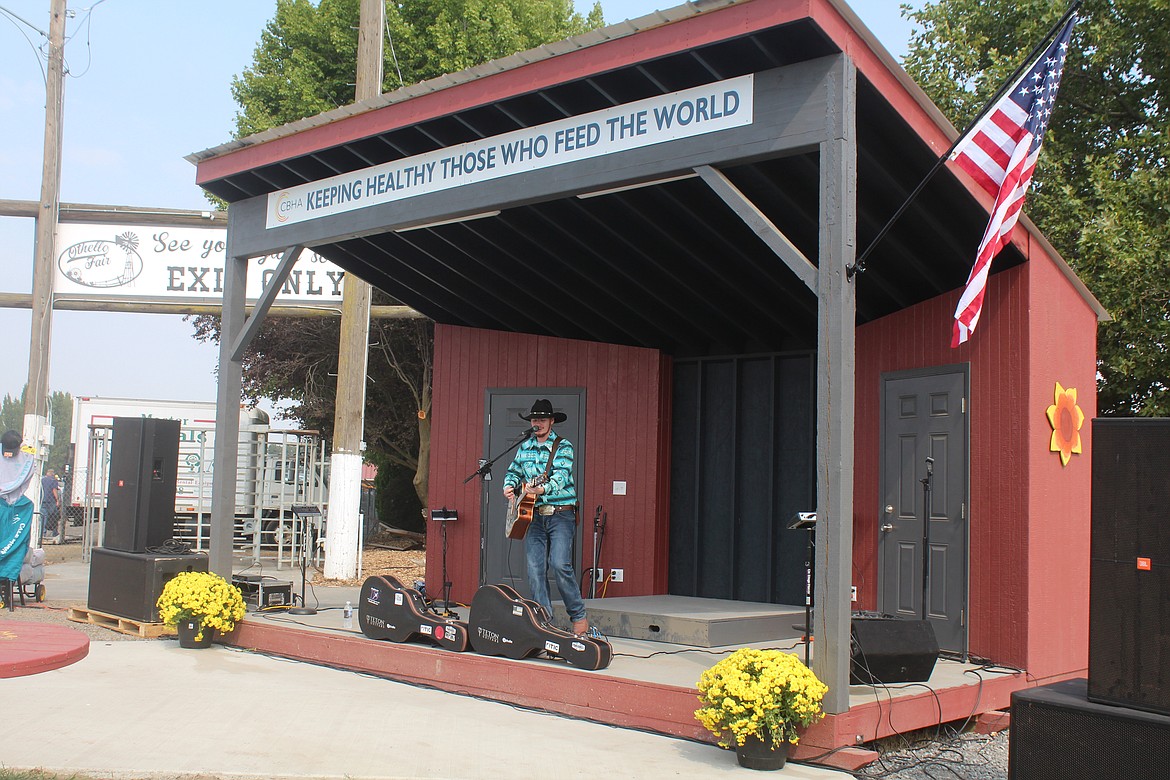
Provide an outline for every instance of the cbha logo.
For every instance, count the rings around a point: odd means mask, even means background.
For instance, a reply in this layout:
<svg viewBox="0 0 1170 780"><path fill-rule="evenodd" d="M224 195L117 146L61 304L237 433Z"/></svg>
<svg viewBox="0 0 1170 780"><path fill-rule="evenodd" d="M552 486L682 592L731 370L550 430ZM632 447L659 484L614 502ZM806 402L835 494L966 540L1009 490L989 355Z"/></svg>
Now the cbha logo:
<svg viewBox="0 0 1170 780"><path fill-rule="evenodd" d="M134 233L126 232L112 240L95 240L79 242L65 249L57 259L60 272L75 283L92 288L109 288L122 286L131 283L142 271L145 264L137 251L138 238Z"/></svg>
<svg viewBox="0 0 1170 780"><path fill-rule="evenodd" d="M280 222L285 222L289 219L289 214L295 210L303 209L304 205L303 199L298 197L294 199L288 192L282 192L278 198L276 206L276 219Z"/></svg>

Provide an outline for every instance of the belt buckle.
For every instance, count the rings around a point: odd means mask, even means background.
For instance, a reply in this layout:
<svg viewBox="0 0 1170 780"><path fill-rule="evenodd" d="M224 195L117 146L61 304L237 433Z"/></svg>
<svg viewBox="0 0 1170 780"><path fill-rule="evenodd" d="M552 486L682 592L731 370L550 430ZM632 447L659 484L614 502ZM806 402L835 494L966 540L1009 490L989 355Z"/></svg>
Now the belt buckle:
<svg viewBox="0 0 1170 780"><path fill-rule="evenodd" d="M556 509L553 505L544 504L536 508L539 515L544 516L550 516L555 513Z"/></svg>

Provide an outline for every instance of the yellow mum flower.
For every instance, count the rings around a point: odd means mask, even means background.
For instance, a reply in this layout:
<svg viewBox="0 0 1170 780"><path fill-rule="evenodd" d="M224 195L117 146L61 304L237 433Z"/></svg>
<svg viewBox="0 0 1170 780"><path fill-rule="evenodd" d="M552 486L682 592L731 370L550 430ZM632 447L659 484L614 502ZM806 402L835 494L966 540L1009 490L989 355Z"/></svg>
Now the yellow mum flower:
<svg viewBox="0 0 1170 780"><path fill-rule="evenodd" d="M719 739L719 744L726 747L731 743L742 745L746 736L754 735L777 744L783 741L798 742L798 727L807 727L822 717L821 702L828 689L795 655L779 651L742 648L703 672L698 683L700 707L695 713L696 719Z"/></svg>
<svg viewBox="0 0 1170 780"><path fill-rule="evenodd" d="M241 591L216 574L207 572L184 572L177 575L166 583L157 601L160 619L164 624L175 625L182 621L191 620L201 621L203 627L195 639L201 639L203 630L210 628L226 633L232 631L245 614L245 607Z"/></svg>

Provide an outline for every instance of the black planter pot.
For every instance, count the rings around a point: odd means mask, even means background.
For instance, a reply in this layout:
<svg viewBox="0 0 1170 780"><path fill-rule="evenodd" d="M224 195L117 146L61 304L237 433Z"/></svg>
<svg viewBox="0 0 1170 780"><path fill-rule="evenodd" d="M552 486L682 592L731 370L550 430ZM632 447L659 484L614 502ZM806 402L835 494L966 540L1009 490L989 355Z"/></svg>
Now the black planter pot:
<svg viewBox="0 0 1170 780"><path fill-rule="evenodd" d="M765 734L763 739L755 735L748 735L742 746L736 745L736 754L739 765L746 768L756 770L778 770L783 768L787 759L789 742L783 741L777 746L773 746L770 734Z"/></svg>
<svg viewBox="0 0 1170 780"><path fill-rule="evenodd" d="M214 631L211 627L203 627L201 621L197 619L188 619L178 621L177 628L179 646L183 648L198 649L210 647ZM202 637L196 641L196 636L200 633L202 628Z"/></svg>

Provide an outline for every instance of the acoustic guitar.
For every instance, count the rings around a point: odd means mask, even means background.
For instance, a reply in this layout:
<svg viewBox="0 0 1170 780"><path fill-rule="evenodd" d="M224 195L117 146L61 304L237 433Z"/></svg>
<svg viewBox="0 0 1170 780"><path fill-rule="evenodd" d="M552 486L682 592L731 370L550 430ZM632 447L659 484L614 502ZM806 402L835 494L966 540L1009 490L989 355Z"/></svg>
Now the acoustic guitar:
<svg viewBox="0 0 1170 780"><path fill-rule="evenodd" d="M548 474L540 474L532 482L521 485L514 493L509 502L505 523L505 533L508 539L523 539L534 517L536 494L530 491L547 482Z"/></svg>

